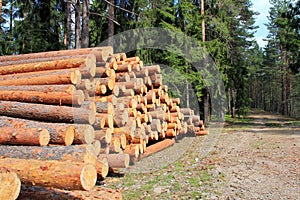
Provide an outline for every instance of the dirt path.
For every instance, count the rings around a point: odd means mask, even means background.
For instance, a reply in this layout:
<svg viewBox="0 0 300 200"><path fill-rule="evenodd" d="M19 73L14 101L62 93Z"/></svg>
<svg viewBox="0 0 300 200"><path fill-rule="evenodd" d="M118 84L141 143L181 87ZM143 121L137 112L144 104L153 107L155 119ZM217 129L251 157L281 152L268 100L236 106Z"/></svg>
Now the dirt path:
<svg viewBox="0 0 300 200"><path fill-rule="evenodd" d="M111 178L107 181L107 185L113 187L124 189L124 199L273 199L300 199L300 122L278 115L273 115L263 112L251 112L248 119L227 123L225 127L217 137L213 136L213 142L210 142L211 148L208 155L202 156L203 148L212 140L212 136L198 137L192 140L188 139L182 141L183 146L188 146L185 150L175 162L168 163L164 166L157 165L157 170L147 171L144 173L133 173L129 170L124 178ZM169 154L162 152L160 156L160 163L167 162ZM143 168L143 164L147 168L149 160L141 161L139 168ZM178 148L177 143L174 148ZM158 163L159 159L154 162Z"/></svg>

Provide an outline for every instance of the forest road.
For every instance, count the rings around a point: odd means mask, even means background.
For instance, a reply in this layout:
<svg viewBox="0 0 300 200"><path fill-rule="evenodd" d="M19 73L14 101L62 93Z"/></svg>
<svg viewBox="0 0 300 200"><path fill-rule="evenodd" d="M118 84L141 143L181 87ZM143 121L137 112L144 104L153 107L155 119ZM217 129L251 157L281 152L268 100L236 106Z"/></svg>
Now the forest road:
<svg viewBox="0 0 300 200"><path fill-rule="evenodd" d="M225 125L225 129L220 136L213 152L201 162L207 162L214 163L214 169L225 176L223 184L211 183L218 191L217 199L300 199L300 130L299 121L279 115L272 114L261 111L251 111L245 122L231 123Z"/></svg>

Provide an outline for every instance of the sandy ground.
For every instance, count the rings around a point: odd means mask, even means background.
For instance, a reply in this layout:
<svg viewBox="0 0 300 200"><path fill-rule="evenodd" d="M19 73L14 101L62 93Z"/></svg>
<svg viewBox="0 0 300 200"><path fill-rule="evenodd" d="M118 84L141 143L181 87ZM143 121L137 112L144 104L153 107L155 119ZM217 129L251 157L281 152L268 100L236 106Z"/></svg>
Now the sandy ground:
<svg viewBox="0 0 300 200"><path fill-rule="evenodd" d="M252 111L249 116L249 120L242 123L235 123L225 124L224 129L219 129L215 135L213 129L209 130L213 133L207 136L192 138L186 138L180 141L171 148L141 161L136 165L125 171L125 177L109 178L105 184L107 186L122 189L124 199L271 199L300 199L300 130L299 123L294 123L293 119L288 118L278 115L269 114L264 112Z"/></svg>

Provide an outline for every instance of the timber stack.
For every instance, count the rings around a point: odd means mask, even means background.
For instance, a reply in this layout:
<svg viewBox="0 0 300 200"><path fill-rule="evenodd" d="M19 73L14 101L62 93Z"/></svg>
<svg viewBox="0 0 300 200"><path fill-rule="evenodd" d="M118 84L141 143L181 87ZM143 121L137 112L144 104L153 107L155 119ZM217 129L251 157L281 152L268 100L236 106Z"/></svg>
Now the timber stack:
<svg viewBox="0 0 300 200"><path fill-rule="evenodd" d="M97 179L105 179L110 169L125 168L143 158L174 144L177 136L191 132L196 135L208 134L199 116L193 114L193 110L179 107L181 99L168 97L168 85L163 85L160 65L145 66L139 57L127 57L125 53L114 54L111 46L73 50L68 50L0 57L0 170L11 174L0 174L2 178L10 184L14 184L14 193L20 191L18 179L27 187L36 185L34 189L21 190L20 196L26 196L39 193L48 196L46 189L41 189L37 186L56 188L60 190L70 190L75 191L67 197L78 194L77 190L95 191L118 198L122 196L119 190L112 191L107 189L95 187ZM85 198L83 192L79 192L81 200Z"/></svg>

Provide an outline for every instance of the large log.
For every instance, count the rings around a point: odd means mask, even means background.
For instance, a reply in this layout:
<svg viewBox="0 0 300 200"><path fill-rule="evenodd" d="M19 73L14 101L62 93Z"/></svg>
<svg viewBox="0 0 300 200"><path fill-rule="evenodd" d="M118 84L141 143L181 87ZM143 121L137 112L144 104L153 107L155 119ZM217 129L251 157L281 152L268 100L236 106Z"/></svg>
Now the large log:
<svg viewBox="0 0 300 200"><path fill-rule="evenodd" d="M86 123L93 124L95 121L95 111L81 108L63 106L59 106L39 104L26 103L7 101L0 101L0 114L7 116L23 118L30 119L52 122L66 122Z"/></svg>
<svg viewBox="0 0 300 200"><path fill-rule="evenodd" d="M28 85L10 86L0 86L0 90L17 91L31 91L48 92L63 92L72 94L73 93L76 91L76 87L75 86L70 84L65 84L67 85Z"/></svg>
<svg viewBox="0 0 300 200"><path fill-rule="evenodd" d="M129 166L130 158L129 154L99 154L98 157L98 159L102 159L105 158L109 161L108 162L109 167L114 168L127 168Z"/></svg>
<svg viewBox="0 0 300 200"><path fill-rule="evenodd" d="M44 147L37 146L0 146L0 158L12 158L25 159L46 160L53 160L64 161L68 160L76 162L82 162L90 164L95 164L96 160L96 155L94 147L91 143L87 145L82 145L60 146L42 146Z"/></svg>
<svg viewBox="0 0 300 200"><path fill-rule="evenodd" d="M43 146L48 145L48 144L50 140L50 135L47 129L37 128L14 128L6 126L2 126L1 128L0 126L0 144L4 144L23 145L34 145Z"/></svg>
<svg viewBox="0 0 300 200"><path fill-rule="evenodd" d="M83 103L84 99L84 93L80 90L78 90L71 94L70 93L58 92L50 92L28 91L18 91L0 90L0 100L9 101L16 101L20 102L37 103L49 104L64 105L80 105Z"/></svg>
<svg viewBox="0 0 300 200"><path fill-rule="evenodd" d="M1 56L0 58L0 62L23 60L34 59L45 58L58 57L75 55L76 56L81 55L85 55L94 54L96 57L96 61L101 62L105 61L104 62L108 59L109 55L113 53L113 51L112 47L108 46L106 47L86 48L81 49L67 50L55 51L36 53L26 54L7 56Z"/></svg>
<svg viewBox="0 0 300 200"><path fill-rule="evenodd" d="M5 200L14 200L18 198L20 192L21 186L21 182L16 173L12 172L2 172L2 174L0 169L0 199Z"/></svg>
<svg viewBox="0 0 300 200"><path fill-rule="evenodd" d="M58 60L42 62L29 63L25 64L19 64L7 66L1 66L0 69L0 75L4 75L11 74L20 73L33 72L51 70L63 69L74 68L82 68L80 69L96 67L95 59L96 59L94 55L89 55L89 56L82 58L74 58ZM94 61L94 65L92 65L92 61Z"/></svg>
<svg viewBox="0 0 300 200"><path fill-rule="evenodd" d="M0 86L8 86L15 85L13 86L24 85L42 85L63 84L73 84L75 85L81 81L81 74L79 70L57 70L50 72L44 73L38 72L40 73L35 73L32 76L28 75L30 73L26 73L28 77L24 77L24 75L23 74L18 76L18 78L14 79L3 79L3 77L0 81Z"/></svg>
<svg viewBox="0 0 300 200"><path fill-rule="evenodd" d="M53 160L49 161L41 160L36 160L30 159L28 160L12 158L2 158L0 161L0 168L16 173L19 177L22 183L30 185L37 185L49 187L53 187L65 189L79 189L90 190L94 188L97 178L97 171L93 165L76 162L68 161L57 161Z"/></svg>
<svg viewBox="0 0 300 200"><path fill-rule="evenodd" d="M74 127L72 124L56 123L48 123L29 120L24 119L14 118L4 116L0 116L0 127L7 126L9 126L15 128L34 128L39 127L47 129L50 135L50 139L49 143L52 144L63 144L67 146L72 144L74 139Z"/></svg>
<svg viewBox="0 0 300 200"><path fill-rule="evenodd" d="M89 191L75 190L70 191L68 190L63 190L55 188L49 188L37 186L32 186L32 187L24 185L22 185L21 190L19 197L19 200L40 200L44 199L55 200L88 200L92 199L103 200L121 200L122 198L122 194L120 190L106 188L98 186L93 189Z"/></svg>

